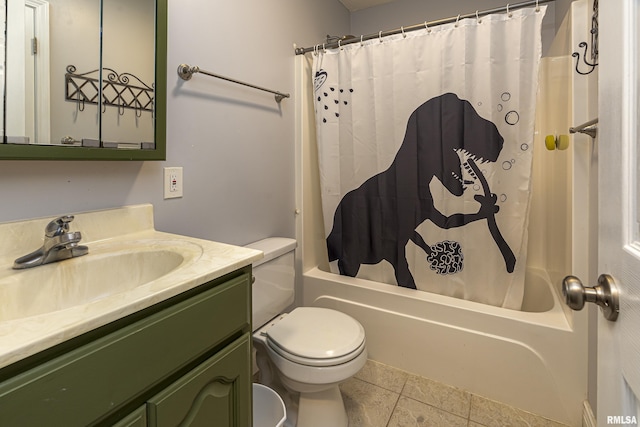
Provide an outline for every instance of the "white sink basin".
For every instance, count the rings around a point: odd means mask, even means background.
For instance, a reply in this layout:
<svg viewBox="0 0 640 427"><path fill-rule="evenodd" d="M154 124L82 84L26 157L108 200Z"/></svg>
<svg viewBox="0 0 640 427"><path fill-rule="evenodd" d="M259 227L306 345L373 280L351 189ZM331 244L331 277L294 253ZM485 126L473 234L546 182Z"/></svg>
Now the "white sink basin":
<svg viewBox="0 0 640 427"><path fill-rule="evenodd" d="M189 245L184 242L158 242L152 240L145 242L139 242L123 249L97 245L89 250L88 255L19 271L12 270L0 275L0 301L5 301L0 306L0 322L44 314L90 303L104 298L123 293L161 278L202 253L201 248L196 244Z"/></svg>

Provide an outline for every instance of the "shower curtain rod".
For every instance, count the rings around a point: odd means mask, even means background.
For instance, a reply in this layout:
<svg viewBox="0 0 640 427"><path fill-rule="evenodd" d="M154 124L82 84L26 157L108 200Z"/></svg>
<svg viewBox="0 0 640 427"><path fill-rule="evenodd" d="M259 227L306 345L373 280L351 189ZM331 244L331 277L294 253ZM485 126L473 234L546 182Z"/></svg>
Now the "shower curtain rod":
<svg viewBox="0 0 640 427"><path fill-rule="evenodd" d="M416 30L423 29L426 27L431 27L455 22L460 19L464 19L480 17L496 13L500 13L551 2L556 0L531 0L518 3L508 4L506 6L482 11L478 11L464 15L460 15L448 18L422 23L387 31L383 31L376 33L361 36L360 38L354 37L328 43L322 43L312 47L295 49L295 54L299 55L314 51L319 48L329 49L354 43L388 36Z"/></svg>

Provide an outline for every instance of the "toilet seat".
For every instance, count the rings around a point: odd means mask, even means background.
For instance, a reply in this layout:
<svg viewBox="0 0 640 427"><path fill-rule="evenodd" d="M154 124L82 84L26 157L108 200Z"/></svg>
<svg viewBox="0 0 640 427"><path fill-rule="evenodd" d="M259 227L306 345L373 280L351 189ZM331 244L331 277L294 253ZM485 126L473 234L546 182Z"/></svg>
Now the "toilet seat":
<svg viewBox="0 0 640 427"><path fill-rule="evenodd" d="M314 307L299 307L275 321L264 331L267 345L282 357L299 364L318 367L339 365L351 361L363 352L365 345L365 334L364 329L358 321L343 313L329 309Z"/></svg>
<svg viewBox="0 0 640 427"><path fill-rule="evenodd" d="M357 357L366 348L364 341L357 349L350 353L336 358L326 358L322 359L318 358L308 358L295 355L284 350L268 340L267 342L270 349L271 349L284 358L292 362L313 367L327 367L334 366L346 363Z"/></svg>

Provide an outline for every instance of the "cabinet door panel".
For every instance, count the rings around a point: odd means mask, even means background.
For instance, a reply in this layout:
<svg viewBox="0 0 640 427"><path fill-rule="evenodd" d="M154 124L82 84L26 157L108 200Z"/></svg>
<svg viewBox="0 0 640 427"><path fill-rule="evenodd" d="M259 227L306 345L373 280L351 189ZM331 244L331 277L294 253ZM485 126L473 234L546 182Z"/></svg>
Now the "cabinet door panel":
<svg viewBox="0 0 640 427"><path fill-rule="evenodd" d="M146 406L143 406L126 417L120 421L113 425L113 427L147 427Z"/></svg>
<svg viewBox="0 0 640 427"><path fill-rule="evenodd" d="M244 336L199 366L153 398L148 403L149 427L173 427L177 426L192 427L211 426L222 427L229 426L242 427L251 425L251 409L250 352L250 333Z"/></svg>

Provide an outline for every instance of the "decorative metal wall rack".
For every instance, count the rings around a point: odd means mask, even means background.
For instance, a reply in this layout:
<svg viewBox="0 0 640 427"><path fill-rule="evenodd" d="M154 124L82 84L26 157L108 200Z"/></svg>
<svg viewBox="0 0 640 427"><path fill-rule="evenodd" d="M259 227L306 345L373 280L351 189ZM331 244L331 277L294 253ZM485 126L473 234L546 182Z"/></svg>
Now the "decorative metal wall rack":
<svg viewBox="0 0 640 427"><path fill-rule="evenodd" d="M117 106L120 115L124 115L124 109L134 109L139 117L143 110L153 112L154 96L154 85L149 86L136 76L130 73L118 73L111 68L103 67L102 92L102 98L103 112L106 106ZM74 64L66 67L65 82L65 100L78 103L78 110L83 111L86 103L97 105L100 94L100 69L93 70L85 73L77 73Z"/></svg>
<svg viewBox="0 0 640 427"><path fill-rule="evenodd" d="M598 0L594 0L593 6L592 27L590 31L591 37L591 49L590 54L591 62L587 60L588 50L588 43L583 41L579 43L578 47L584 49L582 56L582 63L584 63L583 67L581 67L580 56L581 56L580 52L573 52L572 56L576 59L575 71L581 75L587 75L594 71L598 64L598 33L599 29L598 25L599 9ZM586 71L584 68L586 65ZM583 68L583 70L579 69Z"/></svg>

